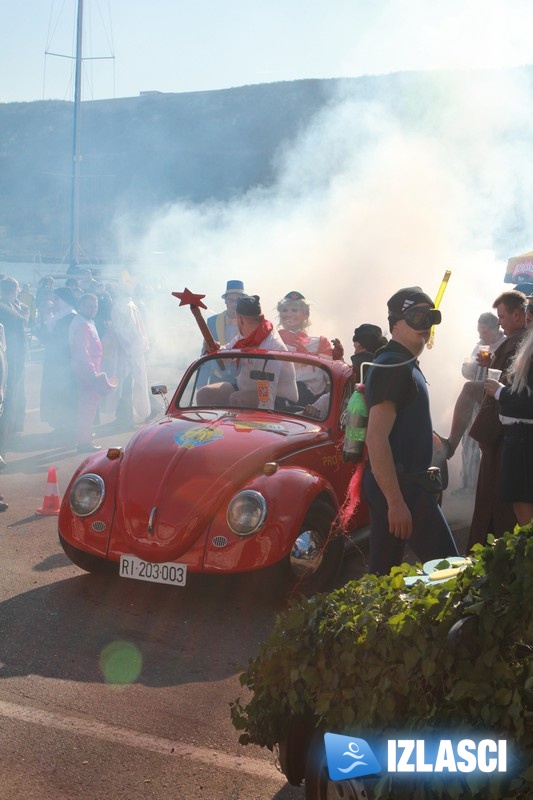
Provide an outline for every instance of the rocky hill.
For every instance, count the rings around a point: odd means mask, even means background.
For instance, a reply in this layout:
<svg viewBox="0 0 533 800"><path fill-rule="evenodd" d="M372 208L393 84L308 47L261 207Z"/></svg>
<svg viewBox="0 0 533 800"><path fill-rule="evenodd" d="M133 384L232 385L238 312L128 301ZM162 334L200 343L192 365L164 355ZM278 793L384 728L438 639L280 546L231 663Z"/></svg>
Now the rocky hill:
<svg viewBox="0 0 533 800"><path fill-rule="evenodd" d="M453 89L462 81L458 73L402 73L388 76L332 80L306 80L249 86L225 90L178 94L147 92L136 98L83 102L81 112L81 213L80 240L90 259L114 258L113 217L126 211L141 220L160 208L179 200L197 204L209 199L223 201L257 186L269 186L275 178L277 158L325 107L348 94L356 104L381 103L405 128L436 131L453 111ZM64 258L68 252L71 184L73 104L61 101L0 104L0 259ZM520 80L531 83L531 71L527 67L520 71ZM354 149L364 144L354 140Z"/></svg>
<svg viewBox="0 0 533 800"><path fill-rule="evenodd" d="M110 224L114 214L126 210L142 214L180 199L197 203L210 198L222 200L256 185L267 185L272 180L273 160L281 143L295 136L326 101L328 93L323 81L302 81L217 91L179 94L147 93L135 98L83 102L81 110L81 237L84 249L96 257L108 254L113 245ZM5 257L39 253L46 257L61 256L68 248L72 151L73 103L59 101L0 104L0 253Z"/></svg>

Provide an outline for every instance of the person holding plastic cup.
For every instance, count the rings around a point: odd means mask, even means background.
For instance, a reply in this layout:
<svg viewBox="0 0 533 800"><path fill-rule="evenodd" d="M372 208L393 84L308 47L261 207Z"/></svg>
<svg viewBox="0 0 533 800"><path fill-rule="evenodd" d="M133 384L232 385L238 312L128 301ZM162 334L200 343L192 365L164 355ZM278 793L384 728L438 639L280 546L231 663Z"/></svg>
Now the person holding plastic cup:
<svg viewBox="0 0 533 800"><path fill-rule="evenodd" d="M479 444L481 455L476 491L475 502L468 544L468 548L477 543L485 544L489 533L498 537L507 531L512 531L517 522L512 503L501 498L498 491L501 479L501 457L504 435L504 427L499 418L498 402L486 391L480 407L468 434ZM506 338L493 355L490 368L502 370L501 384L507 384L507 374L519 346L526 335L525 318L526 297L520 292L513 290L502 293L495 301L493 305Z"/></svg>
<svg viewBox="0 0 533 800"><path fill-rule="evenodd" d="M517 349L515 357L506 375L507 386L489 375L484 384L486 393L498 401L499 418L504 428L504 437L501 462L500 496L503 501L511 503L519 525L527 525L533 521L533 326L530 326L526 335Z"/></svg>
<svg viewBox="0 0 533 800"><path fill-rule="evenodd" d="M477 324L479 340L471 354L463 361L462 374L467 379L455 403L451 429L448 438L439 437L445 446L447 459L451 458L462 441L463 447L463 487L471 486L475 488L479 463L479 449L476 443L468 438L468 430L476 415L483 398L483 382L493 354L504 341L506 335L501 331L498 317L494 314L487 312L480 315Z"/></svg>
<svg viewBox="0 0 533 800"><path fill-rule="evenodd" d="M460 442L462 446L461 492L474 492L476 487L480 458L479 446L467 433L476 415L483 397L483 382L487 374L487 368L491 361L493 354L506 338L500 328L498 317L490 312L486 312L480 315L477 326L479 339L471 355L464 360L462 367L462 374L467 379L455 403L451 430L447 442L447 458L451 458Z"/></svg>

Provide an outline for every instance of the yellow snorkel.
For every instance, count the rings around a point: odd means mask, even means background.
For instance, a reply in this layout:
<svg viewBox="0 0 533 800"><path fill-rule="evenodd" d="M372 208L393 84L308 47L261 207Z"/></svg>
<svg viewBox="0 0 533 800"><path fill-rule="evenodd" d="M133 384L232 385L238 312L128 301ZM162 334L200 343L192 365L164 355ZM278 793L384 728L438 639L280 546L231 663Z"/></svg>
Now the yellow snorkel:
<svg viewBox="0 0 533 800"><path fill-rule="evenodd" d="M438 309L444 293L446 289L451 274L451 270L446 270L440 285L435 299L434 306L435 309ZM433 348L435 327L433 324L430 331L430 336L426 346L429 349Z"/></svg>

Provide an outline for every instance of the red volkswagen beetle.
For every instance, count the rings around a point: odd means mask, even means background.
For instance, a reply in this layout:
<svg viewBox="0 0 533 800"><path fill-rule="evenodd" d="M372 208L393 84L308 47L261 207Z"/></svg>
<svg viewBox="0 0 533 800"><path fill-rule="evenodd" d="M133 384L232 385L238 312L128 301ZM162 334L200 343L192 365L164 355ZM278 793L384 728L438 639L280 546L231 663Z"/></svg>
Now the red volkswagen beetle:
<svg viewBox="0 0 533 800"><path fill-rule="evenodd" d="M115 565L121 577L185 586L188 573L239 573L278 564L306 593L328 588L338 574L348 539L334 524L355 466L342 460L343 413L355 386L352 371L345 363L285 352L246 352L228 351L200 358L188 368L162 418L140 429L124 448L116 447L89 456L75 472L65 493L59 516L59 537L65 553L77 566L92 573ZM281 396L280 374L289 372L322 386L324 391L314 406L297 405L299 401ZM219 380L230 384L245 363L251 380L257 382L257 398L250 392L231 392L222 402L208 390ZM361 503L348 527L360 537L368 521L366 507ZM164 393L166 387L154 387L153 391Z"/></svg>

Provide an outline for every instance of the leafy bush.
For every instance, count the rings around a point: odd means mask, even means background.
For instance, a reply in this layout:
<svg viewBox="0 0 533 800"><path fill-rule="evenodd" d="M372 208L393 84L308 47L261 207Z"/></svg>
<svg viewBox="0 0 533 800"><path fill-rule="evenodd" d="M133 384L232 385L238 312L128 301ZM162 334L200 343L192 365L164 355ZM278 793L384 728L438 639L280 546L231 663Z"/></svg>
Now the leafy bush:
<svg viewBox="0 0 533 800"><path fill-rule="evenodd" d="M274 630L240 679L251 692L253 697L246 703L239 697L230 709L234 726L244 732L240 738L242 744L254 743L271 749L282 740L289 718L306 716L324 730L372 738L410 731L428 735L441 731L489 731L493 738L507 738L520 756L520 766L512 777L500 774L446 782L446 798L531 798L533 792L533 618L533 524L473 549L473 563L454 579L436 584L418 582L407 588L403 577L417 570L408 565L393 569L388 577L366 576L331 593L293 602L277 619ZM435 779L407 787L405 780L394 787L388 776L377 785L375 798L442 798L443 786Z"/></svg>

